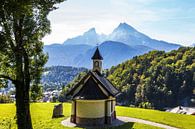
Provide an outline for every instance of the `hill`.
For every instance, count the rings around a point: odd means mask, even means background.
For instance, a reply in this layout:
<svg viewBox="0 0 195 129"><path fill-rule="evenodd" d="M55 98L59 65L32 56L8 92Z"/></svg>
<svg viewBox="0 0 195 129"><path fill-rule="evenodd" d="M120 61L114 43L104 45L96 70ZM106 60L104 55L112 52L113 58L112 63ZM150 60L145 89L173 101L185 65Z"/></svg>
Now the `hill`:
<svg viewBox="0 0 195 129"><path fill-rule="evenodd" d="M127 107L118 106L117 105L116 110L117 115L121 116L125 116L139 118L156 122L161 123L180 128L185 129L194 129L195 122L195 118L194 116L186 115L176 114L154 110L141 109L137 108L133 108ZM56 103L32 103L31 106L31 113L32 121L34 129L72 129L74 128L67 127L67 128L61 125L61 121L65 119L70 116L71 112L71 106L68 102L63 104L63 108L64 112L63 113L65 117L60 118L52 119L52 112L53 108ZM0 104L0 128L3 129L16 129L15 112L15 105L13 104ZM118 127L112 128L113 129L131 129L129 128L138 129L158 129L160 128L139 123L127 123L123 125ZM77 127L77 129L81 129L79 128Z"/></svg>
<svg viewBox="0 0 195 129"><path fill-rule="evenodd" d="M67 66L51 66L53 67L49 67L45 68L45 70L42 76L41 82L43 85L44 90L61 89L63 85L64 86L66 85L75 78L79 73L88 70L84 68L78 68Z"/></svg>
<svg viewBox="0 0 195 129"><path fill-rule="evenodd" d="M88 60L92 55L96 45L99 44L104 54L109 61L105 62L105 68L109 68L114 65L116 65L124 61L125 60L130 59L134 56L142 54L147 52L150 50L163 50L168 51L172 50L177 49L181 46L180 45L163 41L161 41L153 39L146 35L136 30L136 29L129 25L125 23L120 23L117 28L115 28L113 32L109 35L99 34L96 32L95 28L92 28L86 32L81 35L71 38L67 39L63 44L59 44L49 45L44 46L44 52L48 53L49 57L49 59L46 65L47 66L52 66L61 65L65 66L84 67L90 68L91 65L89 60ZM124 45L126 45L127 49L128 49L126 54L124 51L120 54L119 51L115 49L117 45L117 49L122 50L124 49ZM109 55L116 52L118 56L114 57ZM115 45L113 47L108 43ZM129 50L133 50L130 53Z"/></svg>
<svg viewBox="0 0 195 129"><path fill-rule="evenodd" d="M122 93L118 98L118 103L128 105L132 104L141 107L162 109L166 107L174 107L178 105L189 106L195 106L195 91L194 93L195 87L195 48L186 48L182 47L177 50L174 50L170 52L165 53L164 51L152 51L146 54L139 56L135 57L131 60L126 61L110 69L107 74L109 79Z"/></svg>

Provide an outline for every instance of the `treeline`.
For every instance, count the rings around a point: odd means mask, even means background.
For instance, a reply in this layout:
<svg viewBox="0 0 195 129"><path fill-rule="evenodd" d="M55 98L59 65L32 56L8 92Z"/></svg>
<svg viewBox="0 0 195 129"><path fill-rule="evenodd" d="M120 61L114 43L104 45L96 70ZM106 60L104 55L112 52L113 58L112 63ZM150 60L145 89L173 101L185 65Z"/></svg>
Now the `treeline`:
<svg viewBox="0 0 195 129"><path fill-rule="evenodd" d="M162 109L166 107L173 107L178 105L182 105L189 106L195 105L195 98L194 100L195 92L195 48L190 48L182 47L177 50L174 50L170 52L166 53L163 51L152 51L146 54L139 56L134 57L134 58L116 66L107 71L108 78L121 92L121 96L118 96L118 103L125 105L134 105L139 107L150 108Z"/></svg>

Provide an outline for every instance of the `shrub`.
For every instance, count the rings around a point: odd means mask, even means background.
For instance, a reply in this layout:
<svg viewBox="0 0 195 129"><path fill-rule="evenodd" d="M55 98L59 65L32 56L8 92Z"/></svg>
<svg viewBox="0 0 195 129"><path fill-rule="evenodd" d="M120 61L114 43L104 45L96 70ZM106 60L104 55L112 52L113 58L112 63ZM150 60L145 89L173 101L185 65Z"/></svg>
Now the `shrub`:
<svg viewBox="0 0 195 129"><path fill-rule="evenodd" d="M0 103L10 103L14 101L9 97L11 96L5 95L0 95Z"/></svg>
<svg viewBox="0 0 195 129"><path fill-rule="evenodd" d="M141 102L138 107L148 109L153 109L153 107L151 103L149 102Z"/></svg>

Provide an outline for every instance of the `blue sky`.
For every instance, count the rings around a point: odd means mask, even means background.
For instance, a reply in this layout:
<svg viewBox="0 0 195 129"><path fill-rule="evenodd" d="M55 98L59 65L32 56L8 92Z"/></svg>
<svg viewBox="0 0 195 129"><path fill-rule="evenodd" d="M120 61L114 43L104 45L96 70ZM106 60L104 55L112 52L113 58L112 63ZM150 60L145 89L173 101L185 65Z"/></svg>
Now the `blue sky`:
<svg viewBox="0 0 195 129"><path fill-rule="evenodd" d="M43 39L45 44L58 43L62 43L67 39L81 34L91 28L95 26L97 32L107 34L111 33L115 27L117 27L119 23L124 22L132 26L141 32L151 37L152 38L177 43L184 45L189 45L195 42L195 0L69 0L64 2L59 5L59 9L54 11L50 13L49 18L51 22L52 32Z"/></svg>

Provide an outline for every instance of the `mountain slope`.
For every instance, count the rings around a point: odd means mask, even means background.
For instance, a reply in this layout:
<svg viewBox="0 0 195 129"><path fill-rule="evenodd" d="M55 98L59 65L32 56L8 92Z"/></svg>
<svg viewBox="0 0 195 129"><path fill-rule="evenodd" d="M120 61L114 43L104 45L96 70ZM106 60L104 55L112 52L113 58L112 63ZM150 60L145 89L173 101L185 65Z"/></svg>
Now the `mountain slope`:
<svg viewBox="0 0 195 129"><path fill-rule="evenodd" d="M105 41L107 42L103 42L99 47L99 49L104 59L103 62L103 67L106 68L110 68L110 67L118 64L124 61L133 57L134 56L142 54L147 52L151 50L153 50L144 46L137 46L131 47L123 43L119 42L109 41ZM92 63L91 58L95 51L96 47L93 47L95 48L90 49L84 54L83 55L76 58L75 61L79 67L84 66L88 68L90 68L92 67ZM143 48L145 49L142 49Z"/></svg>
<svg viewBox="0 0 195 129"><path fill-rule="evenodd" d="M95 46L97 44L101 42L106 38L104 37L106 36L97 34L95 28L92 28L90 29L82 35L72 38L66 40L63 44L66 45L70 45L85 44Z"/></svg>
<svg viewBox="0 0 195 129"><path fill-rule="evenodd" d="M46 65L47 66L54 66L58 65L67 66L76 66L74 60L74 59L80 55L81 55L87 51L88 49L92 48L92 46L86 45L85 44L79 45L66 45L58 44L54 44L52 45L48 45L44 46L44 52L49 54L49 59Z"/></svg>
<svg viewBox="0 0 195 129"><path fill-rule="evenodd" d="M195 43L194 43L189 46L191 47L195 47Z"/></svg>
<svg viewBox="0 0 195 129"><path fill-rule="evenodd" d="M88 45L83 44L79 45L69 45L56 44L52 45L48 45L44 47L44 52L45 52L49 54L49 59L46 65L47 66L54 66L58 65L67 66L81 67L92 68L91 59L92 55L93 55L96 48ZM154 49L141 45L133 46L129 46L123 43L119 42L109 41L107 41L102 43L99 47L102 55L103 55L104 59L103 66L105 68L109 68L122 62L133 57L134 56L143 54L149 51L153 50Z"/></svg>
<svg viewBox="0 0 195 129"><path fill-rule="evenodd" d="M124 43L130 46L141 45L142 45L158 50L162 50L169 51L174 49L178 49L181 45L165 42L167 41L162 41L150 38L150 37L138 31L134 28L126 23L120 23L117 28L115 28L111 34L107 35L100 35L96 33L95 28L92 28L86 32L82 35L69 39L67 39L64 43L64 45L68 45L69 44L73 45L78 44L82 44L93 45L100 44L105 41L115 41Z"/></svg>
<svg viewBox="0 0 195 129"><path fill-rule="evenodd" d="M168 51L179 48L181 46L176 44L165 42L166 41L161 41L153 39L152 39L146 35L142 33L141 33L135 29L131 26L125 23L120 23L118 27L108 36L108 39L114 41L122 42L131 46L138 45L142 45L146 46L159 50L163 50Z"/></svg>

